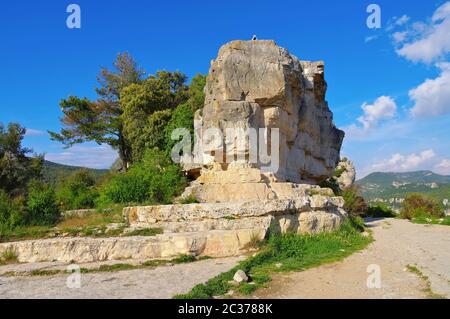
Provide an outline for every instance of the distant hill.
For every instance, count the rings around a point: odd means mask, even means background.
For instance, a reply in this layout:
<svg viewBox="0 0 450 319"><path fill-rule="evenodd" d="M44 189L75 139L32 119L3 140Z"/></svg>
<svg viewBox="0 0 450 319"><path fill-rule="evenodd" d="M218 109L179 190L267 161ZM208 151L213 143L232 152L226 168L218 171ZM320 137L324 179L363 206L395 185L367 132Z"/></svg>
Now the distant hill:
<svg viewBox="0 0 450 319"><path fill-rule="evenodd" d="M441 202L446 199L450 200L450 176L441 175L428 171L415 171L417 172L395 173L385 173L379 172L373 173L355 183L360 186L363 196L369 201L386 201L392 204L397 204L410 193L422 193Z"/></svg>
<svg viewBox="0 0 450 319"><path fill-rule="evenodd" d="M63 178L68 176L75 171L82 169L86 169L90 171L97 179L99 179L106 174L109 170L105 169L95 169L72 166L55 163L45 160L43 166L42 172L43 180L49 183L54 184L58 178Z"/></svg>

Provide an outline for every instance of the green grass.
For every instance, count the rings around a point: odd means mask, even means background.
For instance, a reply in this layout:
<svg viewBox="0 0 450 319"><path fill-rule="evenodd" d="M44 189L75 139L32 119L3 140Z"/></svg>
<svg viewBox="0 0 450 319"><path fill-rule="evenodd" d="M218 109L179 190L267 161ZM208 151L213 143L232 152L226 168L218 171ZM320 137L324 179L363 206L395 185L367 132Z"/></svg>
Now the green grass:
<svg viewBox="0 0 450 319"><path fill-rule="evenodd" d="M407 269L411 272L415 274L426 283L426 287L424 291L427 295L429 299L446 299L446 297L442 295L433 292L431 288L431 283L428 277L422 273L422 272L417 266L413 265L407 265Z"/></svg>
<svg viewBox="0 0 450 319"><path fill-rule="evenodd" d="M61 273L63 271L57 270L34 270L30 272L31 277L32 276L51 276L56 275Z"/></svg>
<svg viewBox="0 0 450 319"><path fill-rule="evenodd" d="M237 290L241 294L246 295L250 294L271 280L270 275L277 272L302 271L312 267L341 260L354 252L365 248L372 240L372 238L363 236L358 230L353 222L347 221L338 231L331 233L324 233L316 235L300 235L294 234L276 235L270 236L268 240L262 248L260 253L241 262L236 267L229 271L221 274L204 284L197 285L187 294L174 296L177 299L208 299L214 296L220 296L225 294L231 289ZM249 277L249 283L244 283L234 288L232 282L235 273L239 269L243 270ZM281 263L281 267L276 266Z"/></svg>
<svg viewBox="0 0 450 319"><path fill-rule="evenodd" d="M46 238L51 232L52 228L45 226L30 226L26 227L19 227L12 230L0 229L0 243L5 242L10 242L22 240L29 240L33 239Z"/></svg>
<svg viewBox="0 0 450 319"><path fill-rule="evenodd" d="M185 198L183 198L178 202L181 204L194 204L199 203L199 201L195 196L191 195Z"/></svg>
<svg viewBox="0 0 450 319"><path fill-rule="evenodd" d="M161 228L145 228L143 229L137 229L130 232L124 233L123 236L155 236L163 233L163 229Z"/></svg>
<svg viewBox="0 0 450 319"><path fill-rule="evenodd" d="M430 216L421 216L419 217L414 218L411 220L413 223L420 224L424 224L443 225L450 226L450 217L448 216L442 218L438 218Z"/></svg>

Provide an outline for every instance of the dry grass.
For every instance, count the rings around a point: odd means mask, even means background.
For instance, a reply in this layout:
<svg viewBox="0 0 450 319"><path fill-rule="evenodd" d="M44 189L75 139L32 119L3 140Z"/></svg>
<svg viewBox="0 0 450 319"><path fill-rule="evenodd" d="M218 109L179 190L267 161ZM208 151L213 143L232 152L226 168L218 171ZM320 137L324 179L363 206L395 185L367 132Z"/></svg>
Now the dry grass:
<svg viewBox="0 0 450 319"><path fill-rule="evenodd" d="M57 228L61 229L76 228L80 227L97 226L101 226L116 222L120 222L121 218L117 214L95 213L91 213L84 217L72 217L64 220L60 222L57 226Z"/></svg>

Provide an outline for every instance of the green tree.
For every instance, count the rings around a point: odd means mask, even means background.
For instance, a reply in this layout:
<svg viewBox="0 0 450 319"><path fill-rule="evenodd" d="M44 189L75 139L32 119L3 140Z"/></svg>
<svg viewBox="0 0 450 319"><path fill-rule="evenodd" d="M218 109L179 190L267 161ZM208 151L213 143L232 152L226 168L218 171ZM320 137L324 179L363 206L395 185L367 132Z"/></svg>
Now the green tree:
<svg viewBox="0 0 450 319"><path fill-rule="evenodd" d="M7 130L0 122L0 188L13 197L24 194L26 191L26 185L31 179L40 177L43 161L43 157L41 156L29 157L28 154L32 153L32 150L27 148L22 147L22 142L26 132L26 129L15 123L8 124Z"/></svg>
<svg viewBox="0 0 450 319"><path fill-rule="evenodd" d="M60 216L60 212L58 204L56 198L55 191L49 186L38 181L33 181L29 184L27 204L27 208L29 223L33 225L44 226L50 226L55 224L59 220Z"/></svg>
<svg viewBox="0 0 450 319"><path fill-rule="evenodd" d="M61 120L63 127L59 133L49 132L52 138L63 143L68 147L78 143L82 143L88 141L94 141L100 144L106 143L118 151L121 160L126 171L131 161L131 148L128 143L124 134L122 118L123 108L120 99L120 95L123 89L132 84L141 82L144 72L138 66L132 57L128 53L118 54L116 61L113 64L114 68L113 72L106 68L102 68L97 78L99 86L96 90L99 98L95 101L91 101L86 98L82 98L71 96L67 99L61 101L60 106L64 115Z"/></svg>
<svg viewBox="0 0 450 319"><path fill-rule="evenodd" d="M194 133L194 116L196 111L203 108L205 98L204 89L206 82L206 77L200 74L198 74L193 78L189 87L189 98L185 103L178 105L173 112L170 120L165 129L166 140L165 143L165 150L169 155L173 147L178 141L172 140L171 136L173 131L178 128L185 128L189 130L192 137Z"/></svg>
<svg viewBox="0 0 450 319"><path fill-rule="evenodd" d="M187 101L189 97L189 92L188 88L185 84L187 77L179 72L172 72L160 71L155 75L150 77L138 84L132 84L123 90L121 96L121 101L124 110L122 115L122 119L124 127L124 133L132 150L132 161L136 162L141 159L146 149L157 147L162 151L164 148L164 130L168 123L171 117L171 111L181 104Z"/></svg>
<svg viewBox="0 0 450 319"><path fill-rule="evenodd" d="M56 196L61 208L65 210L93 208L95 205L95 201L98 196L98 193L95 187L96 185L96 180L92 173L86 169L81 169L72 173L70 176L59 181L56 191Z"/></svg>

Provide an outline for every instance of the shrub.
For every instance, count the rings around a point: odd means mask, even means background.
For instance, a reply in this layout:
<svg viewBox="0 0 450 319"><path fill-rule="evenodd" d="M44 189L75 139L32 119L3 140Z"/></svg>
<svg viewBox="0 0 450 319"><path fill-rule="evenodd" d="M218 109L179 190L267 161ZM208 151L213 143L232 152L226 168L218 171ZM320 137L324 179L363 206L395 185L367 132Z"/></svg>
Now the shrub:
<svg viewBox="0 0 450 319"><path fill-rule="evenodd" d="M374 206L369 206L365 215L365 216L369 217L382 218L387 218L396 217L396 213L390 208L387 206L383 204L378 204Z"/></svg>
<svg viewBox="0 0 450 319"><path fill-rule="evenodd" d="M359 189L355 186L353 186L341 192L345 202L344 207L344 208L350 216L357 216L364 215L367 209L367 204L364 198L359 194Z"/></svg>
<svg viewBox="0 0 450 319"><path fill-rule="evenodd" d="M23 206L20 199L11 200L6 193L2 190L0 190L0 224L1 232L13 229L25 223L25 218Z"/></svg>
<svg viewBox="0 0 450 319"><path fill-rule="evenodd" d="M27 207L28 216L30 224L40 226L53 225L57 222L60 217L60 210L57 202L56 197L54 190L47 185L41 183L36 181L34 181L29 184L28 192Z"/></svg>
<svg viewBox="0 0 450 319"><path fill-rule="evenodd" d="M169 159L164 152L155 149L147 150L140 162L133 165L128 172L116 175L102 188L101 195L103 201L126 204L133 203L170 203L174 196L178 195L186 184L186 179L182 176L180 168Z"/></svg>
<svg viewBox="0 0 450 319"><path fill-rule="evenodd" d="M95 206L95 201L98 196L98 193L95 187L95 177L87 169L82 169L77 171L76 171L58 185L56 193L57 198L63 210L68 210L92 208Z"/></svg>
<svg viewBox="0 0 450 319"><path fill-rule="evenodd" d="M433 217L440 218L444 216L444 212L442 208L433 200L422 195L418 194L412 194L407 197L402 204L402 207L400 213L401 218L412 220L410 219L421 217Z"/></svg>

